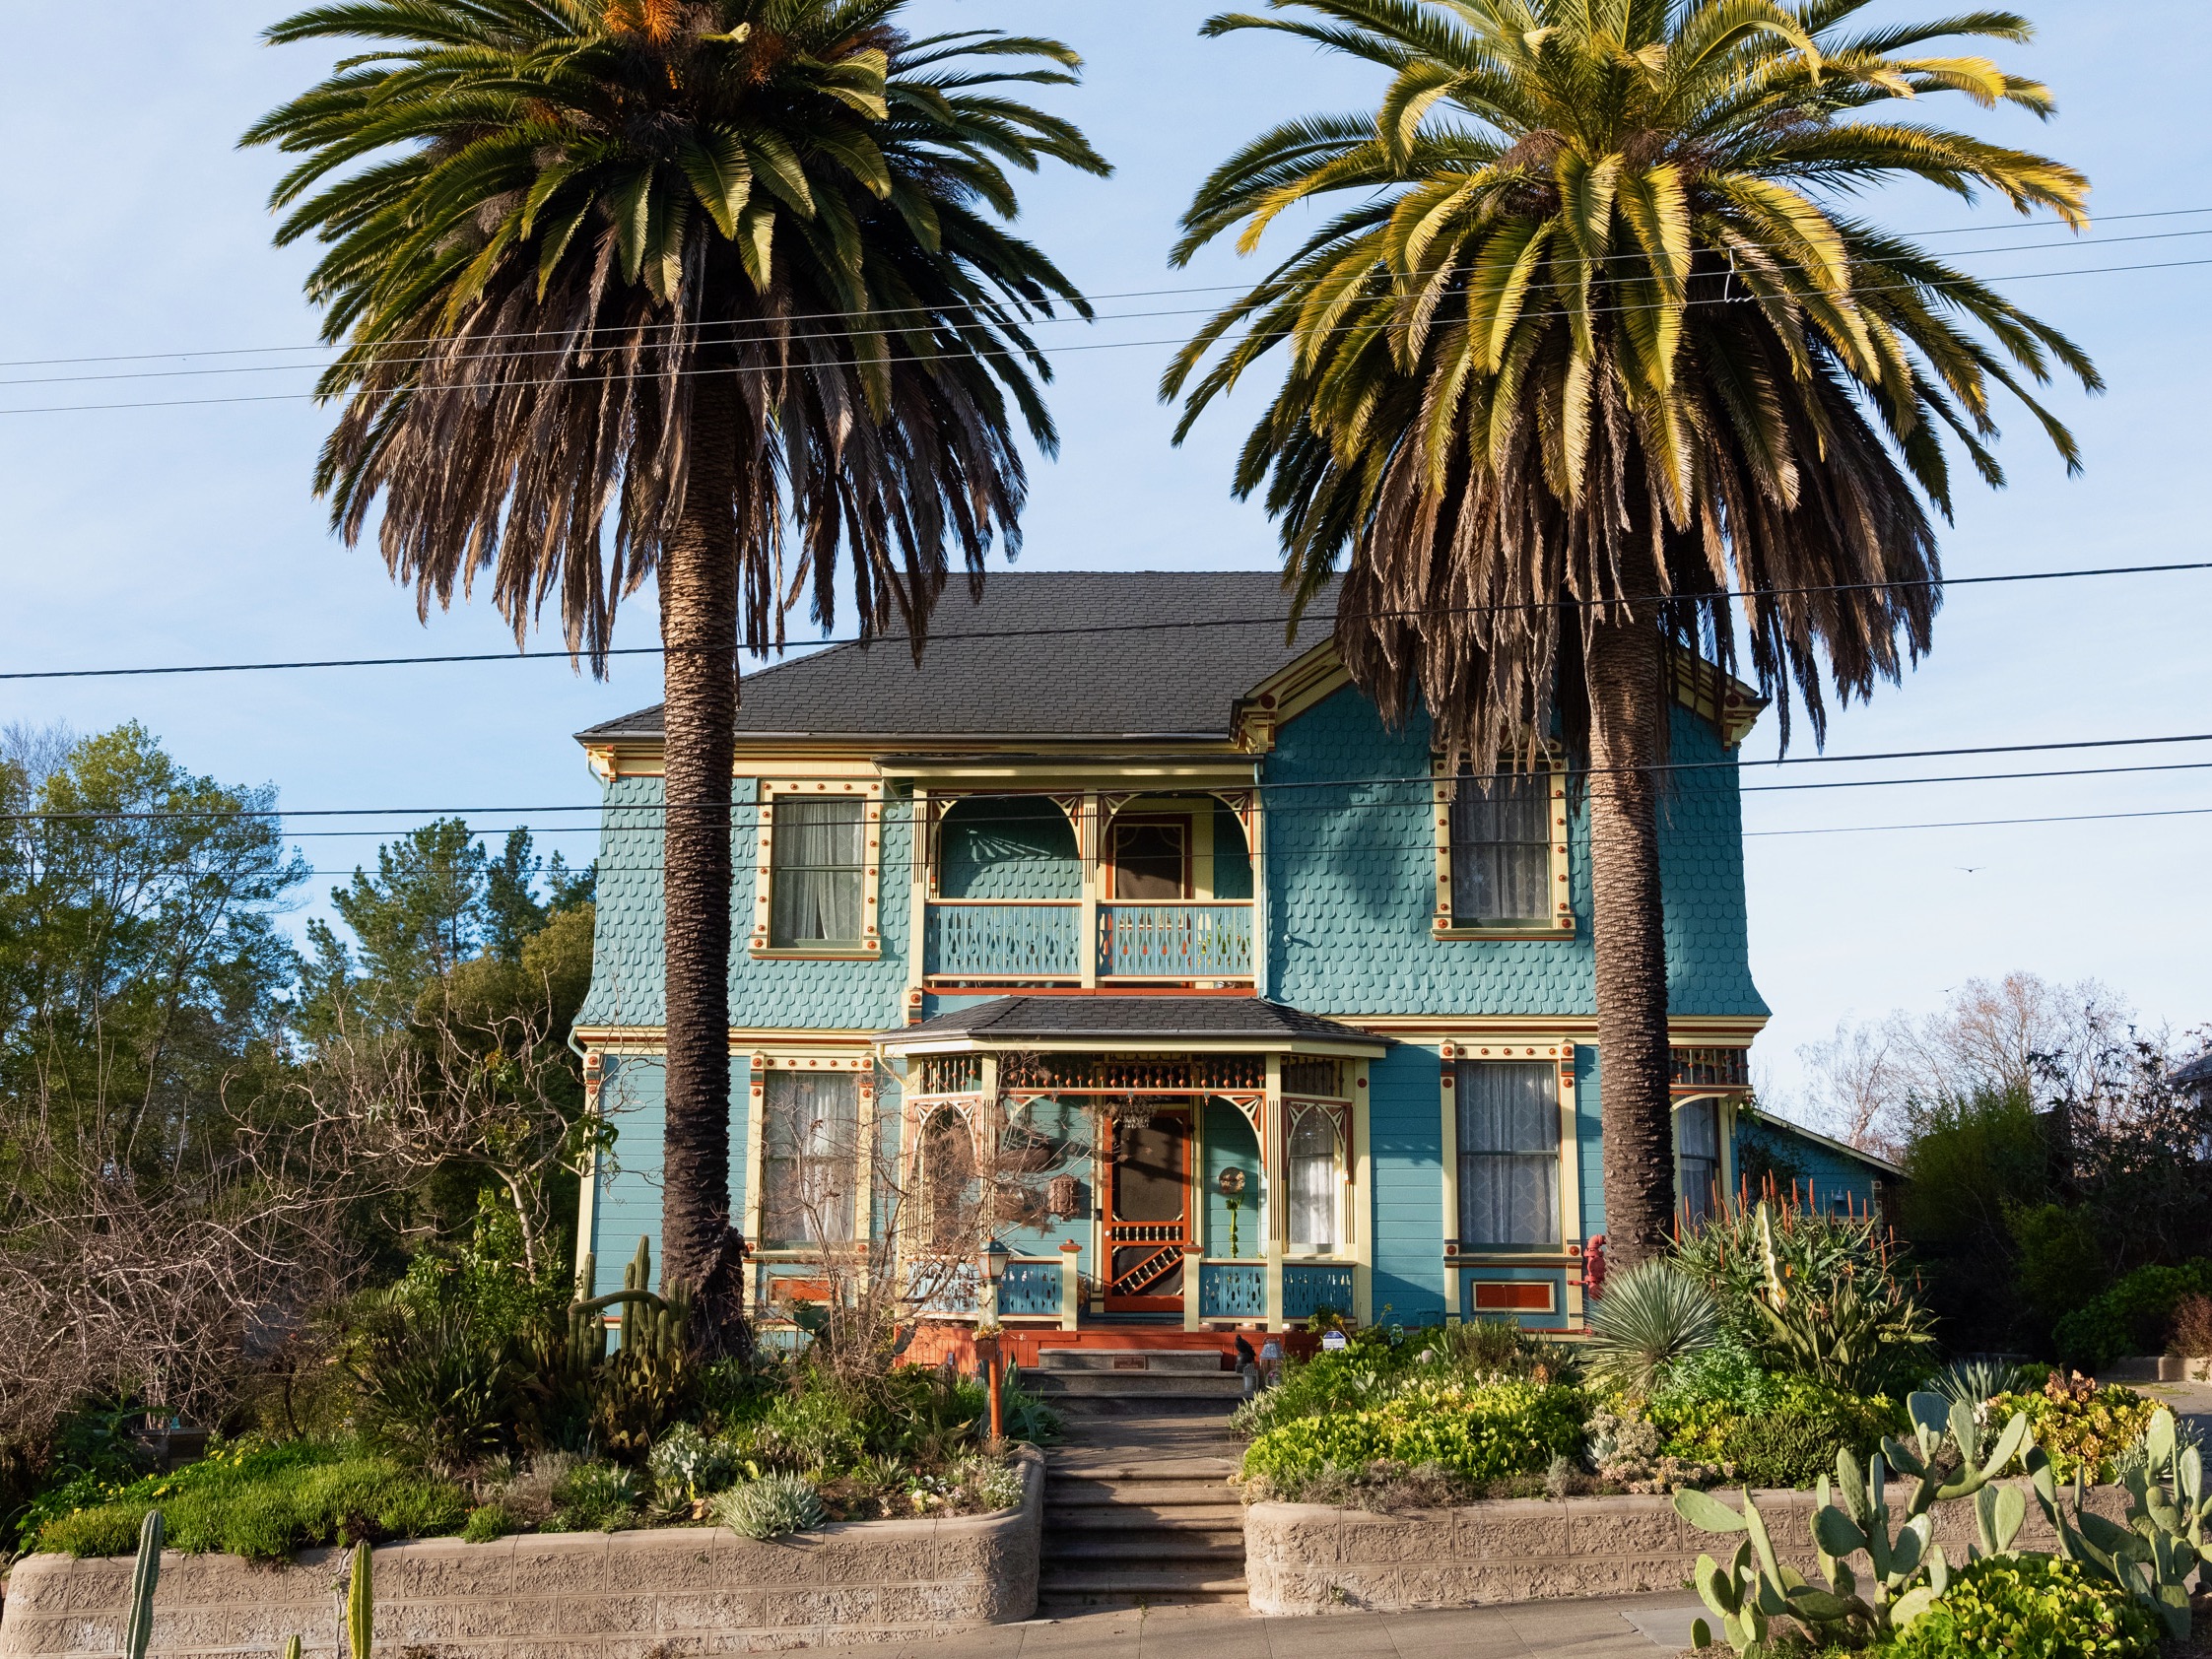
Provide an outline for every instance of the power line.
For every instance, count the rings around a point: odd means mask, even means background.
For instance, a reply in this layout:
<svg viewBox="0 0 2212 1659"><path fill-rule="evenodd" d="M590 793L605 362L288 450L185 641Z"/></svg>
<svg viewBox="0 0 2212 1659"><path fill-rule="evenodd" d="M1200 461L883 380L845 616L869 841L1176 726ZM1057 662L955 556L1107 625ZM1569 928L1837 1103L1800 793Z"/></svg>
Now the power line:
<svg viewBox="0 0 2212 1659"><path fill-rule="evenodd" d="M288 401L322 401L326 394L310 391L92 404L0 408L0 416L187 408ZM2212 265L2212 258L2008 274L1992 277L1966 277L1868 286L1854 292L1862 294L2103 274L2118 274ZM790 365L717 365L656 371L635 371L598 377L593 383L603 385L634 379L694 378L731 374L777 374L805 369L870 366L880 360L821 359ZM402 384L382 389L380 396L444 391L513 391L568 383L569 377L503 381L486 386L467 383ZM1054 346L1053 352L1068 354L1185 345L1185 341L1166 338ZM972 348L957 355L975 360L1033 356L1040 347ZM1586 308L1592 316L1667 308L1666 301ZM1707 299L1684 299L1683 307L1748 302L1750 297L1721 296ZM1526 318L1565 315L1564 308L1523 312ZM1296 330L1277 330L1266 336L1243 334L1241 339L1290 337ZM1345 332L1365 325L1345 324L1322 332Z"/></svg>
<svg viewBox="0 0 2212 1659"><path fill-rule="evenodd" d="M157 360L168 358L270 355L314 352L342 353L352 347L325 341L292 346L182 349L125 354L0 361L0 369ZM1140 299L1249 289L1249 281L1111 292L1085 297L1094 300ZM2119 242L2163 238L2159 236L2101 237L2093 235L2085 239L2035 242L2007 247L1960 249L1951 258L1996 252L2110 245ZM883 307L874 309L796 313L777 322L898 316L923 309L919 307ZM1887 232L1882 233L1900 237L1997 234L2013 229L2005 224ZM2096 216L2096 226L2212 214L2212 207ZM474 337L481 342L568 337L576 331L543 329L495 333ZM454 336L399 337L377 343L381 346L434 346L449 342ZM983 302L953 302L930 310L974 310L983 307ZM2060 231L2066 228L2055 221L2030 226L2034 230ZM1072 316L1033 318L1031 322L1086 320ZM1604 255L1606 262L1636 260L1641 255ZM593 328L582 333L632 332L629 328ZM687 326L672 323L644 325L655 330ZM1442 267L1432 267L1407 274L1427 274ZM2200 234L2206 232L2190 232L2171 234Z"/></svg>
<svg viewBox="0 0 2212 1659"><path fill-rule="evenodd" d="M1991 827L2212 815L2212 807L2022 818L1817 828L1743 831L1746 836L1786 836Z"/></svg>
<svg viewBox="0 0 2212 1659"><path fill-rule="evenodd" d="M459 817L472 814L506 817L540 814L642 814L674 811L705 814L726 811L734 828L751 803L734 803L725 810L709 804L670 807L666 802L603 802L598 803L436 808L262 809L121 812L0 812L0 822L99 821L103 822L232 821L360 817ZM2202 733L1958 747L1846 755L1780 756L1767 761L1668 762L1636 766L1576 768L1576 775L1606 775L1627 772L1735 771L1770 765L1849 764L1871 762L2212 742L2212 732ZM1235 789L1269 793L1289 790L1402 785L1434 785L1436 774L1425 772L1318 780L1255 780ZM1517 769L1480 773L1467 770L1458 775L1464 781L1530 775ZM1329 803L1313 810L1333 811L1395 803ZM1163 793L1175 793L1173 780L1163 780ZM1214 791L1185 789L1184 793L1210 794Z"/></svg>
<svg viewBox="0 0 2212 1659"><path fill-rule="evenodd" d="M799 321L857 321L881 324L899 316L952 310L972 311L990 308L977 301L933 307L891 307L797 314L787 318L747 318L715 323L655 324L582 331L588 337L603 333L662 332L687 327L699 332L694 344L738 345L773 340L781 327ZM333 365L329 360L293 363L138 370L0 379L0 391L11 387L326 370ZM1963 249L1947 257L1969 257L2059 247L2069 251L2156 240L2212 236L2210 228L2060 242L2014 243L1996 247ZM1208 314L1219 309L1217 304L1085 315L1073 312L1025 318L1018 325L1024 328L1076 325L1088 327L1105 322ZM472 364L570 357L577 348L573 331L535 331L515 338L564 337L562 345L467 354ZM425 355L413 357L378 356L372 361L379 369L447 361L441 356ZM1166 295L1192 294L1251 285L1203 285L1156 292ZM1600 264L1643 262L1641 254L1604 255ZM1427 276L1452 267L1429 267L1396 274L1407 279ZM435 340L378 342L383 345L446 344L455 336ZM340 353L357 348L335 345L294 349ZM260 355L279 353L284 348L246 349ZM764 331L743 337L731 331L743 328ZM73 361L146 361L138 358L125 360L57 360L57 364ZM180 353L152 356L226 355ZM477 338L495 340L509 336L490 335ZM1873 291L1897 285L1872 285Z"/></svg>
<svg viewBox="0 0 2212 1659"><path fill-rule="evenodd" d="M1749 597L1772 598L1920 587L1957 587L2130 575L2175 573L2212 569L2212 560L2145 564L1767 588L1757 590L1721 589L1700 594L1650 595L1618 599L1561 599L1322 615L1334 622L1341 614L1359 620L1673 603L1718 604ZM0 682L441 665L541 660L573 661L578 653L566 650L526 650L341 659L304 659L235 663L0 672ZM1120 634L1248 626L1287 626L1287 612L1259 616L1184 619L1139 623L1064 625L924 633L923 645L997 639ZM663 645L609 647L606 657L733 654L767 654L738 644L685 647ZM807 652L839 646L911 644L913 633L885 633L799 642Z"/></svg>

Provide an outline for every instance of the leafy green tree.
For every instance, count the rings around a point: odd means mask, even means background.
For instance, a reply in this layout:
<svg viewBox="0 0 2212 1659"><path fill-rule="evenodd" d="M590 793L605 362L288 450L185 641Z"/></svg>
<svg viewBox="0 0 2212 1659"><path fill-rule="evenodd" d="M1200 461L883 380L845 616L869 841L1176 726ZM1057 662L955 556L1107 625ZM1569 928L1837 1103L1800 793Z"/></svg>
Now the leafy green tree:
<svg viewBox="0 0 2212 1659"><path fill-rule="evenodd" d="M1069 84L1079 59L1057 42L976 30L913 39L900 30L904 0L353 0L297 13L267 37L366 49L246 133L302 159L275 190L283 243L314 236L326 249L308 284L342 352L319 388L347 402L316 475L349 541L378 508L383 557L425 609L485 578L519 638L545 600L556 599L568 642L601 668L619 599L654 577L666 656L664 1275L697 1283L708 1341L744 1342L738 1242L728 1221L730 800L738 649L779 646L785 596L810 587L816 621L830 625L840 570L848 574L862 633L902 625L917 652L954 546L976 580L994 536L1014 547L1026 483L1016 427L1048 453L1057 441L1038 391L1047 367L1025 326L1062 303L1090 311L1057 267L1003 228L1018 206L1008 172L1054 159L1096 174L1108 169L1073 126L1009 97L1010 86Z"/></svg>
<svg viewBox="0 0 2212 1659"><path fill-rule="evenodd" d="M1704 652L1777 701L1785 740L1794 691L1818 738L1829 695L1861 697L1927 648L1940 569L1928 505L1948 516L1954 499L1945 433L1995 486L1993 392L2018 395L2073 469L2075 442L2028 389L2061 367L2094 390L2099 377L2078 348L1987 287L1842 205L1895 178L2085 222L2086 179L2070 166L1884 109L1945 92L2048 117L2050 92L1978 56L1927 54L1946 35L2025 41L2031 27L2008 12L1855 26L1867 0L1277 0L1269 15L1221 14L1203 32L1276 31L1378 66L1390 79L1374 112L1297 119L1259 136L1209 176L1184 218L1178 262L1234 229L1245 252L1290 209L1325 211L1295 252L1202 329L1165 375L1164 396L1187 395L1181 430L1279 347L1284 378L1243 448L1235 483L1279 517L1288 577L1303 604L1344 564L1335 634L1352 676L1391 711L1425 703L1441 749L1479 768L1556 734L1587 767L1608 1239L1617 1269L1663 1249L1673 1211L1667 999L1657 831L1675 655Z"/></svg>

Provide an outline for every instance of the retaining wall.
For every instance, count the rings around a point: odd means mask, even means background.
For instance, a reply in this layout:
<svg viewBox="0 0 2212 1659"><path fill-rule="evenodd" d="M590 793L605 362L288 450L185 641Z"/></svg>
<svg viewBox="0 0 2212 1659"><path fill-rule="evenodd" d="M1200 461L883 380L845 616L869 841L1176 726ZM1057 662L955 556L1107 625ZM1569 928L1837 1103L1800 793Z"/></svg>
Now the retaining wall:
<svg viewBox="0 0 2212 1659"><path fill-rule="evenodd" d="M1043 1460L1025 1450L1026 1498L1018 1508L986 1516L849 1523L763 1543L707 1527L514 1537L487 1545L436 1539L374 1550L376 1652L399 1659L645 1659L887 1640L1029 1619L1036 1610ZM280 1653L287 1634L302 1633L308 1653L336 1650L346 1556L341 1550L315 1550L272 1567L226 1556L166 1554L155 1602L151 1650L165 1659L249 1659ZM117 1659L132 1563L128 1557L85 1559L42 1554L15 1565L0 1618L0 1655L7 1659Z"/></svg>
<svg viewBox="0 0 2212 1659"><path fill-rule="evenodd" d="M1741 1535L1704 1534L1676 1516L1666 1496L1625 1495L1548 1500L1491 1500L1458 1508L1384 1514L1302 1504L1259 1503L1245 1510L1245 1573L1252 1613L1271 1616L1427 1609L1619 1595L1685 1588L1701 1552L1725 1561ZM1780 1557L1812 1578L1817 1569L1810 1539L1810 1518L1818 1500L1812 1493L1777 1491L1754 1494ZM1957 1501L1937 1507L1937 1538L1956 1561L1974 1535L1972 1505ZM2015 1548L2047 1551L2055 1541L2030 1494L2028 1517ZM2118 1488L2096 1488L2090 1493L2091 1507L2115 1519L2125 1512L2125 1493Z"/></svg>

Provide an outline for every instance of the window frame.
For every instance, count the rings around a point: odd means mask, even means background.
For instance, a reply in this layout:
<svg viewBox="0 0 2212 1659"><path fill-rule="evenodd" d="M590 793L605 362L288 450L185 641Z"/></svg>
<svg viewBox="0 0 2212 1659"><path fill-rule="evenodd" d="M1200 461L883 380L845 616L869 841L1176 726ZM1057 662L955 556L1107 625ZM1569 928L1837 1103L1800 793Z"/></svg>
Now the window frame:
<svg viewBox="0 0 2212 1659"><path fill-rule="evenodd" d="M1106 903L1129 905L1181 905L1197 902L1195 877L1197 827L1194 814L1165 811L1123 812L1116 813L1106 827L1106 876L1101 896ZM1124 897L1119 891L1122 868L1119 856L1119 839L1123 830L1147 828L1174 828L1181 843L1180 893L1173 898L1148 898Z"/></svg>
<svg viewBox="0 0 2212 1659"><path fill-rule="evenodd" d="M1725 1094L1709 1092L1675 1096L1671 1102L1671 1132L1674 1161L1675 1215L1686 1225L1691 1221L1686 1165L1691 1161L1683 1146L1683 1113L1691 1107L1710 1108L1715 1148L1711 1159L1699 1157L1696 1161L1712 1163L1715 1207L1725 1202L1732 1189L1734 1162L1732 1152L1734 1120L1733 1098Z"/></svg>
<svg viewBox="0 0 2212 1659"><path fill-rule="evenodd" d="M1346 1203L1349 1172L1349 1130L1346 1107L1333 1101L1286 1099L1283 1167L1285 1241L1289 1254L1297 1259L1341 1259L1351 1251ZM1296 1237L1300 1204L1293 1169L1296 1139L1310 1121L1317 1121L1330 1136L1330 1221L1333 1237L1326 1242Z"/></svg>
<svg viewBox="0 0 2212 1659"><path fill-rule="evenodd" d="M1435 900L1431 933L1439 940L1526 939L1572 939L1576 926L1573 909L1566 758L1559 746L1547 744L1538 751L1527 770L1549 774L1549 865L1547 887L1552 902L1547 917L1465 924L1454 920L1452 875L1453 775L1445 756L1432 757L1432 822L1435 838ZM1517 764L1519 757L1507 757Z"/></svg>
<svg viewBox="0 0 2212 1659"><path fill-rule="evenodd" d="M884 1107L873 1054L865 1049L765 1048L733 1055L733 1065L746 1066L748 1108L742 1152L746 1176L743 1221L749 1256L776 1262L817 1262L830 1253L865 1250L876 1223L874 1156ZM774 1075L796 1073L851 1075L856 1089L852 1238L820 1243L774 1244L767 1242L767 1117L770 1081Z"/></svg>
<svg viewBox="0 0 2212 1659"><path fill-rule="evenodd" d="M1561 1255L1575 1238L1579 1216L1570 1202L1569 1175L1575 1125L1571 1107L1563 1098L1557 1057L1506 1054L1493 1057L1473 1057L1463 1051L1445 1062L1452 1086L1444 1092L1447 1097L1446 1115L1451 1125L1450 1168L1452 1180L1450 1225L1454 1233L1457 1253L1465 1255ZM1468 1238L1464 1229L1467 1195L1464 1190L1463 1167L1469 1157L1528 1157L1542 1154L1511 1153L1494 1154L1472 1153L1461 1143L1459 1131L1464 1076L1473 1068L1491 1065L1513 1065L1546 1071L1553 1112L1552 1178L1551 1196L1554 1237L1548 1240L1508 1241Z"/></svg>
<svg viewBox="0 0 2212 1659"><path fill-rule="evenodd" d="M847 778L763 779L758 784L754 919L748 953L755 960L879 960L882 955L881 878L885 792L881 779ZM832 941L798 946L772 944L774 815L777 800L810 799L857 799L862 803L861 936L857 942Z"/></svg>

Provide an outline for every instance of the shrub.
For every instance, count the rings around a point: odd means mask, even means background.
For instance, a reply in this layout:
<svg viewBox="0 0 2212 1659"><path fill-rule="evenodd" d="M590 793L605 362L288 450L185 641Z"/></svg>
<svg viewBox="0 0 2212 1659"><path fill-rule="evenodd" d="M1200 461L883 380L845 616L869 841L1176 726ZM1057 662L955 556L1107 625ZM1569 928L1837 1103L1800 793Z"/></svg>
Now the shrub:
<svg viewBox="0 0 2212 1659"><path fill-rule="evenodd" d="M2091 1576L2072 1561L2032 1555L1976 1559L1953 1570L1948 1590L1930 1611L1905 1627L1882 1648L1883 1659L2155 1659L2160 1645L2153 1619L2120 1588Z"/></svg>
<svg viewBox="0 0 2212 1659"><path fill-rule="evenodd" d="M810 1483L791 1475L770 1475L760 1480L743 1483L720 1495L712 1506L715 1520L743 1537L765 1540L819 1526L825 1518L820 1499Z"/></svg>
<svg viewBox="0 0 2212 1659"><path fill-rule="evenodd" d="M1436 1469L1473 1486L1515 1474L1541 1472L1554 1456L1579 1451L1587 1401L1577 1388L1503 1379L1475 1384L1451 1380L1411 1384L1374 1408L1302 1417L1266 1429L1245 1451L1242 1474L1289 1497L1323 1474L1361 1473L1378 1462Z"/></svg>
<svg viewBox="0 0 2212 1659"><path fill-rule="evenodd" d="M2212 1295L2198 1294L2184 1297L2175 1308L2170 1352L2193 1358L2212 1356Z"/></svg>
<svg viewBox="0 0 2212 1659"><path fill-rule="evenodd" d="M2196 1257L2178 1267L2155 1266L2140 1268L2122 1278L2112 1288L2056 1323L2052 1339L2062 1361L2096 1371L2123 1355L2164 1352L2172 1317L2182 1299L2193 1294L2212 1294L2212 1260Z"/></svg>
<svg viewBox="0 0 2212 1659"><path fill-rule="evenodd" d="M496 1500L478 1506L470 1511L461 1533L463 1540L473 1543L489 1543L523 1529L523 1521L502 1503Z"/></svg>
<svg viewBox="0 0 2212 1659"><path fill-rule="evenodd" d="M2156 1403L2119 1386L2097 1387L2077 1375L2070 1383L2054 1370L2042 1391L2000 1394L1987 1403L1987 1422L2002 1425L2016 1410L2028 1414L2037 1442L2050 1458L2056 1478L2065 1482L2079 1469L2093 1482L2111 1479L2116 1459L2141 1435L2158 1408Z"/></svg>
<svg viewBox="0 0 2212 1659"><path fill-rule="evenodd" d="M221 1551L259 1560L281 1559L307 1546L451 1534L463 1525L468 1509L463 1493L451 1483L381 1457L345 1455L334 1448L294 1444L243 1453L229 1461L213 1459L167 1476L149 1477L91 1505L46 1521L36 1536L34 1548L85 1556L129 1553L149 1507L163 1511L169 1547L189 1553Z"/></svg>
<svg viewBox="0 0 2212 1659"><path fill-rule="evenodd" d="M508 1440L520 1402L510 1344L463 1311L443 1309L419 1314L395 1309L375 1321L358 1346L350 1364L360 1396L360 1421L365 1438L373 1446L438 1469L461 1468L500 1449Z"/></svg>
<svg viewBox="0 0 2212 1659"><path fill-rule="evenodd" d="M548 1530L572 1532L596 1530L615 1531L634 1522L644 1495L637 1476L631 1470L604 1461L579 1461L569 1466L556 1482L550 1494L555 1510L547 1525Z"/></svg>
<svg viewBox="0 0 2212 1659"><path fill-rule="evenodd" d="M1587 1319L1592 1338L1586 1350L1590 1374L1598 1384L1628 1392L1646 1393L1667 1367L1712 1347L1719 1329L1719 1305L1707 1286L1669 1260L1653 1259L1610 1280Z"/></svg>

